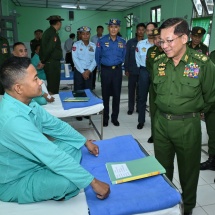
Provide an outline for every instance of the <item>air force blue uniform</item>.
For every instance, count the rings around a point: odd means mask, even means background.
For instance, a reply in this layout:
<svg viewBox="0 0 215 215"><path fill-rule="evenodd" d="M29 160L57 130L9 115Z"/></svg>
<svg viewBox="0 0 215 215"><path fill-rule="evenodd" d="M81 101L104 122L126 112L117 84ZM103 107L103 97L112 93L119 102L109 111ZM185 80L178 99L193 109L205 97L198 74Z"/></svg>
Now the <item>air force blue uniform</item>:
<svg viewBox="0 0 215 215"><path fill-rule="evenodd" d="M102 37L102 38L98 40L96 51L96 61L98 66L101 66L101 78L102 90L102 94L104 105L104 121L108 122L109 118L109 100L110 96L113 96L112 109L112 113L111 117L112 121L116 121L118 119L120 99L122 80L122 63L124 62L126 50L125 45L126 43L124 39L118 36L117 37L115 41L112 40L109 34Z"/></svg>

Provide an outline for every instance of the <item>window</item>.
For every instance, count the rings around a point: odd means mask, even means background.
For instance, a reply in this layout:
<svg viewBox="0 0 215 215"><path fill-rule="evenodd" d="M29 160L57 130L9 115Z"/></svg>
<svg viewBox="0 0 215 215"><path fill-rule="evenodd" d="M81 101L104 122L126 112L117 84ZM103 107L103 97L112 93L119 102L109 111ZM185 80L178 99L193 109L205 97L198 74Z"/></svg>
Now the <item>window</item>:
<svg viewBox="0 0 215 215"><path fill-rule="evenodd" d="M207 10L207 13L210 15L214 14L213 13L214 4L213 0L204 0Z"/></svg>
<svg viewBox="0 0 215 215"><path fill-rule="evenodd" d="M194 18L201 17L209 16L213 15L213 12L214 4L213 0L193 0L194 8L195 9L194 12Z"/></svg>
<svg viewBox="0 0 215 215"><path fill-rule="evenodd" d="M156 23L160 23L161 21L161 6L159 6L151 8L151 21Z"/></svg>
<svg viewBox="0 0 215 215"><path fill-rule="evenodd" d="M132 38L133 34L132 36L132 27L135 21L135 16L133 14L129 14L125 17L126 19L126 41Z"/></svg>

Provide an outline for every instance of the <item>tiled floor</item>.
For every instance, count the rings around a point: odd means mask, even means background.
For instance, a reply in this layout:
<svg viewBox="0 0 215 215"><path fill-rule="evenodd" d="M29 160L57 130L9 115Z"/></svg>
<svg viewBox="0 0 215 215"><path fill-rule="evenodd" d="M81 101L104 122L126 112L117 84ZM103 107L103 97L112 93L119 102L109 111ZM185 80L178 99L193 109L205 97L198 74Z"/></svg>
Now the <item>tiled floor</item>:
<svg viewBox="0 0 215 215"><path fill-rule="evenodd" d="M127 134L131 134L134 138L138 140L147 151L150 154L154 154L153 144L146 143L151 134L150 131L150 120L148 112L146 115L146 120L145 125L141 131L136 128L138 123L137 122L138 114L134 113L131 115L127 115L127 82L126 77L124 77L121 98L120 113L119 118L120 126L116 127L109 121L109 126L104 128L104 139L112 138L113 137ZM197 195L197 204L193 212L193 215L215 215L215 182L214 184L215 172L213 171L200 171L199 181ZM96 134L93 129L81 129L80 132L81 133L88 138L98 140L98 136ZM173 182L180 190L180 186L177 167L177 163L175 161L175 167L174 178ZM71 123L77 130L86 126L88 122L85 118L86 124L82 122L78 122L73 119ZM202 133L203 137L202 139L202 143L207 143L207 136L205 128L205 124L206 123L202 122ZM101 90L99 81L97 82L96 91L97 95L101 95ZM99 126L100 124L100 117L94 115L95 123ZM208 156L202 152L201 160L203 161L207 160ZM207 147L203 148L207 151Z"/></svg>

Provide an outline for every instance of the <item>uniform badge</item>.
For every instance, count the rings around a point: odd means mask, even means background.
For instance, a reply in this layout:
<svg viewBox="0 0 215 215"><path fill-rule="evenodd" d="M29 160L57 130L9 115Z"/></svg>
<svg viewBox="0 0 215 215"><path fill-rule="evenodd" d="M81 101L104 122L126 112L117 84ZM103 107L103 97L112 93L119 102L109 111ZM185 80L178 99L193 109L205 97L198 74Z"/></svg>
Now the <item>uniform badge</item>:
<svg viewBox="0 0 215 215"><path fill-rule="evenodd" d="M188 55L186 55L184 59L187 63L188 57Z"/></svg>
<svg viewBox="0 0 215 215"><path fill-rule="evenodd" d="M163 61L160 65L159 63L158 70L158 76L165 76L166 74L165 75L166 64L163 63Z"/></svg>
<svg viewBox="0 0 215 215"><path fill-rule="evenodd" d="M185 69L183 75L185 77L194 78L198 78L198 75L200 70L199 66L195 63L190 62L192 63L185 65Z"/></svg>
<svg viewBox="0 0 215 215"><path fill-rule="evenodd" d="M72 51L76 51L76 47L73 46L72 49Z"/></svg>
<svg viewBox="0 0 215 215"><path fill-rule="evenodd" d="M151 58L155 58L156 54L157 53L153 52L151 54Z"/></svg>
<svg viewBox="0 0 215 215"><path fill-rule="evenodd" d="M204 61L206 61L208 59L205 55L202 59Z"/></svg>
<svg viewBox="0 0 215 215"><path fill-rule="evenodd" d="M139 51L137 46L136 48L136 52L138 52Z"/></svg>
<svg viewBox="0 0 215 215"><path fill-rule="evenodd" d="M97 43L97 47L99 48L100 47L100 43L98 41Z"/></svg>
<svg viewBox="0 0 215 215"><path fill-rule="evenodd" d="M109 42L106 42L105 45L105 47L109 47Z"/></svg>
<svg viewBox="0 0 215 215"><path fill-rule="evenodd" d="M92 46L89 46L89 50L90 52L94 52L94 50Z"/></svg>
<svg viewBox="0 0 215 215"><path fill-rule="evenodd" d="M142 49L143 52L146 52L146 48L144 46Z"/></svg>

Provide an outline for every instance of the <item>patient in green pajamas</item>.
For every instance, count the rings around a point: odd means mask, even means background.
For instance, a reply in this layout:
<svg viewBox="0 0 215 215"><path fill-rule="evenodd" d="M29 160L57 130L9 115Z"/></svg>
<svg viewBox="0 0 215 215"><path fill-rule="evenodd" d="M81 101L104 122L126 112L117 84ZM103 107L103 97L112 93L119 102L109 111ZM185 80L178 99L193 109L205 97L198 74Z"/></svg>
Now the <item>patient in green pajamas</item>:
<svg viewBox="0 0 215 215"><path fill-rule="evenodd" d="M41 86L43 82L37 77L37 73L29 58L23 57L12 57L5 61L1 68L0 75L0 81L5 89L5 93L0 103L0 201L10 202L27 203L49 200L67 200L77 195L80 190L90 185L93 189L97 198L102 199L107 198L110 192L109 185L98 180L80 165L81 155L81 148L85 145L91 154L98 156L99 150L97 145L87 139L66 123L51 115L35 102L32 98L39 96L42 92ZM52 137L52 142L47 137L47 136Z"/></svg>

